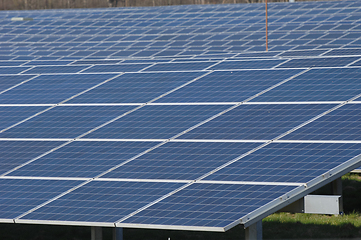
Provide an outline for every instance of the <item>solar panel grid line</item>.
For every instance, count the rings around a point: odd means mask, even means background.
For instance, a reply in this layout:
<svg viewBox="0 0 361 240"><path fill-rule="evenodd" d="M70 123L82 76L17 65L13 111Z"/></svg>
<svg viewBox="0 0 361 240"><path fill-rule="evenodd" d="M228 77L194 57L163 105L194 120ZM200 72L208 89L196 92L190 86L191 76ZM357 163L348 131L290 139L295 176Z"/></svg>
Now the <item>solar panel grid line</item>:
<svg viewBox="0 0 361 240"><path fill-rule="evenodd" d="M92 226L101 227L114 227L116 226L112 223L104 222L100 222L80 221L55 221L49 220L45 221L41 220L31 220L20 218L12 220L12 223L25 224L37 224L56 225L75 226L83 226L94 227ZM1 222L1 218L0 220Z"/></svg>
<svg viewBox="0 0 361 240"><path fill-rule="evenodd" d="M348 66L348 67L346 65L342 66L335 66L321 67L313 66L309 68L306 69L333 69L341 68L339 69L345 68L360 68L361 66ZM303 70L301 69L305 69L307 68L305 67L297 67L293 68L281 67L276 68L278 69L289 70L294 69L298 69ZM260 69L254 69L257 70L262 70Z"/></svg>
<svg viewBox="0 0 361 240"><path fill-rule="evenodd" d="M0 179L22 179L30 180L34 179L39 180L60 180L67 181L71 180L80 181L87 181L92 180L92 178L88 178L74 177L37 177L19 176L0 176Z"/></svg>
<svg viewBox="0 0 361 240"><path fill-rule="evenodd" d="M240 102L188 102L182 103L174 102L176 103L169 102L171 103L165 102L166 103L161 103L155 102L157 103L150 103L146 105L153 106L171 106L171 105L175 106L179 106L186 105L184 106L190 105L188 106L197 105L234 105L242 103Z"/></svg>
<svg viewBox="0 0 361 240"><path fill-rule="evenodd" d="M273 70L270 68L258 68L242 69L238 69L234 68L236 69L227 69L221 70L223 69L211 70L214 71L220 72L231 71L236 71L238 72L243 71L254 71L269 70ZM291 68L283 67L279 67L276 69L283 70L310 70L311 68L307 67L299 67ZM335 68L337 67L319 67L316 69L322 69ZM167 72L176 72L174 71L164 71ZM316 67L311 67L313 68L311 69L315 68ZM179 71L177 72L181 72L183 71ZM154 72L156 72L155 70Z"/></svg>
<svg viewBox="0 0 361 240"><path fill-rule="evenodd" d="M290 105L307 104L341 104L344 102L342 101L295 101L293 102L247 102L243 104L248 105Z"/></svg>
<svg viewBox="0 0 361 240"><path fill-rule="evenodd" d="M251 185L262 185L279 186L305 186L305 183L289 182L264 182L246 181L226 181L202 180L198 180L197 183L201 183L210 184L208 183L215 184L232 184Z"/></svg>
<svg viewBox="0 0 361 240"><path fill-rule="evenodd" d="M62 141L66 142L64 141L70 141L74 139L68 138L0 138L0 141Z"/></svg>
<svg viewBox="0 0 361 240"><path fill-rule="evenodd" d="M353 143L351 144L357 143L361 143L361 141L357 140L276 140L272 142L287 143Z"/></svg>
<svg viewBox="0 0 361 240"><path fill-rule="evenodd" d="M170 183L168 182L177 183L189 183L193 181L189 180L173 179L140 179L122 178L94 178L93 181L102 181L119 182L159 182Z"/></svg>
<svg viewBox="0 0 361 240"><path fill-rule="evenodd" d="M194 142L207 143L207 142L214 143L235 143L264 143L270 141L268 140L240 140L222 139L185 139L178 138L170 140L170 142L190 142L190 143Z"/></svg>
<svg viewBox="0 0 361 240"><path fill-rule="evenodd" d="M105 138L107 139L97 138L80 138L75 140L75 141L92 142L90 141L101 142L164 142L169 140L167 139L132 139L113 139Z"/></svg>
<svg viewBox="0 0 361 240"><path fill-rule="evenodd" d="M139 106L145 103L65 103L61 105L64 106ZM148 104L146 105L150 105L152 104Z"/></svg>

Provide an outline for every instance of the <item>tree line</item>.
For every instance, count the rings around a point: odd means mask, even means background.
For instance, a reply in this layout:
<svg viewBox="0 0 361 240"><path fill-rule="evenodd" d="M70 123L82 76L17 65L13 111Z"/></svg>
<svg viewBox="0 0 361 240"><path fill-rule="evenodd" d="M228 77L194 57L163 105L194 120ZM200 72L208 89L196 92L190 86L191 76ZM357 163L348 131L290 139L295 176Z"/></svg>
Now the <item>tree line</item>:
<svg viewBox="0 0 361 240"><path fill-rule="evenodd" d="M191 4L219 4L242 3L249 3L264 2L264 0L0 0L0 10L21 10L44 9L85 8L93 8L116 7L127 7L150 6L180 5ZM268 2L287 2L290 0L268 0Z"/></svg>

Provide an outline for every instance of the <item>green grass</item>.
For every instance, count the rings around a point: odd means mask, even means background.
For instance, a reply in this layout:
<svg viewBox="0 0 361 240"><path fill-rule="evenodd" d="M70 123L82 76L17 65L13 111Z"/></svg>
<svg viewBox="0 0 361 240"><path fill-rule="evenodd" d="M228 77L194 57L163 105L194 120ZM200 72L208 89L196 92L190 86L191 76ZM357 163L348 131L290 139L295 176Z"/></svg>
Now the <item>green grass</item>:
<svg viewBox="0 0 361 240"><path fill-rule="evenodd" d="M307 214L297 213L293 214L287 213L276 213L271 215L263 220L263 233L265 239L287 239L285 238L294 239L301 238L305 239L310 238L324 238L328 239L333 238L355 238L361 236L361 215L357 213L348 214L343 216L333 216L313 214Z"/></svg>
<svg viewBox="0 0 361 240"><path fill-rule="evenodd" d="M345 214L342 216L334 216L313 214L289 213L276 213L269 216L263 220L263 233L264 239L330 239L361 238L361 175L357 174L347 174L342 177L343 185L344 206ZM90 240L90 227L85 227L55 226L16 224L0 224L0 240ZM223 240L244 239L244 230L241 226L237 226L232 229L224 233L181 231L150 230L144 229L124 229L124 240L166 240L169 238L172 240ZM103 240L112 240L112 229L108 228L103 228ZM331 190L331 186L326 186L314 192L317 194L329 194Z"/></svg>

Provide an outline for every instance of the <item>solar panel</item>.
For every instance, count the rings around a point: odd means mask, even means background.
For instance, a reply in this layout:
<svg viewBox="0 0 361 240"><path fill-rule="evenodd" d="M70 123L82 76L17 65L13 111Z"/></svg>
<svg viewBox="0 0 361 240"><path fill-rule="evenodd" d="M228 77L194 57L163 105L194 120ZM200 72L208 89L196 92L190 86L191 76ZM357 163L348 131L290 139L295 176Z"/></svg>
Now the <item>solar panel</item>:
<svg viewBox="0 0 361 240"><path fill-rule="evenodd" d="M214 231L224 231L238 224L249 226L262 218L361 165L359 119L361 90L360 83L361 42L360 2L355 0L325 2L269 3L269 52L265 51L264 4L194 5L134 8L15 11L2 11L0 31L0 205L0 222L15 223L51 224ZM11 21L11 17L30 17L34 21Z"/></svg>

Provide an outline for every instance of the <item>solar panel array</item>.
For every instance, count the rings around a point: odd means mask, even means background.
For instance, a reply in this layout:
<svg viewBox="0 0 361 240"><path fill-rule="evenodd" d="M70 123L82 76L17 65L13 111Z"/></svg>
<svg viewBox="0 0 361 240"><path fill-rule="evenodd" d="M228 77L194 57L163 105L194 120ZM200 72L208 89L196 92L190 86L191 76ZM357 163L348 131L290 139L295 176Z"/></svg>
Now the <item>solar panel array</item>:
<svg viewBox="0 0 361 240"><path fill-rule="evenodd" d="M138 8L19 11L1 11L0 44L0 222L30 223L223 231L241 223L246 226L360 165L361 143L361 77L361 1L332 1L328 2L269 3L269 51L265 52L264 4L204 5ZM12 17L33 17L34 21L11 21Z"/></svg>

